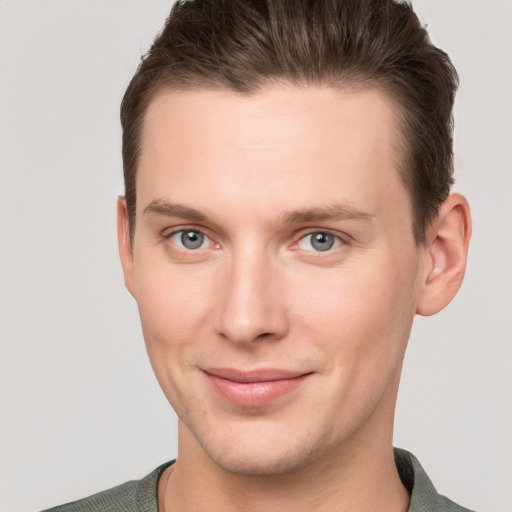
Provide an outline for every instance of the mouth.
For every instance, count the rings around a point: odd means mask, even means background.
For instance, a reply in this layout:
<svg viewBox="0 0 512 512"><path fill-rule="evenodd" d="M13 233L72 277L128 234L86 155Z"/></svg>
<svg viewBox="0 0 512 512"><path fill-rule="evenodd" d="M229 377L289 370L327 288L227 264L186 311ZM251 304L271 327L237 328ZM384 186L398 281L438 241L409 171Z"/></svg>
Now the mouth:
<svg viewBox="0 0 512 512"><path fill-rule="evenodd" d="M297 389L313 372L302 372L279 369L265 369L245 371L229 368L208 368L203 371L213 389L222 398L236 406L254 408L263 406L275 401Z"/></svg>

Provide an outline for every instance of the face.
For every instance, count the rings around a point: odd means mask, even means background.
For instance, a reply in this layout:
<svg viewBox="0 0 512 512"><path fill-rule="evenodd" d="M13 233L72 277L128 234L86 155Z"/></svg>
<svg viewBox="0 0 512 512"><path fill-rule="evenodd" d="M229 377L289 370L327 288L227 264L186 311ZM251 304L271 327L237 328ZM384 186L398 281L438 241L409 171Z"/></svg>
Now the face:
<svg viewBox="0 0 512 512"><path fill-rule="evenodd" d="M296 87L281 85L247 98L228 91L165 92L156 97L147 111L137 183L137 208L133 250L122 254L127 286L138 302L148 353L162 389L180 418L180 441L199 446L219 467L246 474L279 474L329 455L348 452L356 443L370 446L384 439L390 442L394 405L402 361L419 293L422 253L413 240L410 200L397 172L397 131L392 103L378 90L347 92L320 87Z"/></svg>

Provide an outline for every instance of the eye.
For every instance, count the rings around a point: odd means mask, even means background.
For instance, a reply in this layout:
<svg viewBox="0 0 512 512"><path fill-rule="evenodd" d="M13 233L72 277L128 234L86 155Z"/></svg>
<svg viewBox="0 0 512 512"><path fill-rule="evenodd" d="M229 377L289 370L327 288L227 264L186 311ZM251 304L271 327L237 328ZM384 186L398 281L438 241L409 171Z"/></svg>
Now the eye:
<svg viewBox="0 0 512 512"><path fill-rule="evenodd" d="M196 230L180 230L172 234L167 238L172 241L172 243L181 248L189 250L194 250L203 248L208 246L211 242L211 241L207 236L200 232Z"/></svg>
<svg viewBox="0 0 512 512"><path fill-rule="evenodd" d="M309 234L301 238L298 242L298 247L303 250L321 252L325 252L340 246L343 242L340 238L328 232L318 231Z"/></svg>

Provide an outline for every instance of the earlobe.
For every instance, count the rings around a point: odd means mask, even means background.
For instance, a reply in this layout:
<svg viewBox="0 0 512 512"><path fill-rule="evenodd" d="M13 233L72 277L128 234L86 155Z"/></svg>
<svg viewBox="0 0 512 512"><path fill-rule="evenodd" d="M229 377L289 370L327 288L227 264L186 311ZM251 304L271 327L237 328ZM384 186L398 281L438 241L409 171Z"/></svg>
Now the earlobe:
<svg viewBox="0 0 512 512"><path fill-rule="evenodd" d="M462 283L466 267L468 247L471 234L471 220L468 201L459 194L452 194L445 200L440 209L438 216L428 231L425 252L425 258L422 276L421 288L417 305L417 313L426 316L436 314L449 304L457 293Z"/></svg>
<svg viewBox="0 0 512 512"><path fill-rule="evenodd" d="M130 237L130 231L128 215L125 197L120 195L117 200L117 229L119 253L123 270L125 284L129 292L134 296L133 283L133 278L134 260Z"/></svg>

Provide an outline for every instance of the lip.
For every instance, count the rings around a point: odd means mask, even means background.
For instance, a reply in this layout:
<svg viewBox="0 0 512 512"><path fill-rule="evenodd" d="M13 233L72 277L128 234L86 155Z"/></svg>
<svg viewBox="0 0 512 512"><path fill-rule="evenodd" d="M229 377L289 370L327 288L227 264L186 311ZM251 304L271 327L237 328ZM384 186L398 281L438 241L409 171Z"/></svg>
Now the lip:
<svg viewBox="0 0 512 512"><path fill-rule="evenodd" d="M298 388L307 377L311 375L311 372L293 371L282 369L262 369L246 371L230 368L208 368L203 371L214 390L224 399L237 406L254 408L263 406L275 401Z"/></svg>

